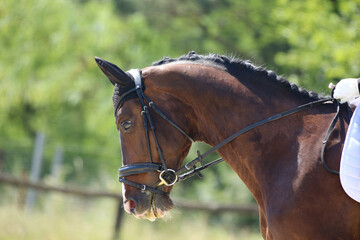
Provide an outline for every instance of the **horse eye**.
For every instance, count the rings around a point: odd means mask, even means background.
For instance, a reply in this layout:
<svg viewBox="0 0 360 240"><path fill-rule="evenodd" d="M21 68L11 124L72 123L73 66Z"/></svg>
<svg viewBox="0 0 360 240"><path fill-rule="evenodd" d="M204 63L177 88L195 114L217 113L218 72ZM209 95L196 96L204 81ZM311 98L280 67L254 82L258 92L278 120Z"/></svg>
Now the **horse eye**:
<svg viewBox="0 0 360 240"><path fill-rule="evenodd" d="M126 120L128 121L123 122L121 125L125 131L129 130L132 126L132 121L130 120Z"/></svg>

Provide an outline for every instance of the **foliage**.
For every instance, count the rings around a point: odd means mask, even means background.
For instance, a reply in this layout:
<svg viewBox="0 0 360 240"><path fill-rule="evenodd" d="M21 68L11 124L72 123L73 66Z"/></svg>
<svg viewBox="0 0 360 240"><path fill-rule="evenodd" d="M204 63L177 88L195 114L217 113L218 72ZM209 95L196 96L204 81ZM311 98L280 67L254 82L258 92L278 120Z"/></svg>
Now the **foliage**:
<svg viewBox="0 0 360 240"><path fill-rule="evenodd" d="M104 82L98 73L93 60L94 54L110 50L116 52L115 45L112 41L113 37L118 38L118 34L112 33L124 27L120 21L111 22L111 3L98 4L90 2L81 6L73 3L61 0L55 1L20 1L6 1L0 7L1 18L0 22L1 32L0 49L6 49L6 54L1 54L0 58L1 66L0 77L2 86L0 90L1 125L0 126L1 136L7 143L28 142L34 138L36 130L46 132L48 146L60 144L67 146L74 144L87 146L88 144L104 146L104 150L98 147L97 151L105 151L109 138L116 142L116 137L110 134L113 124L111 117L111 100L104 97L111 94L111 87ZM114 149L119 144L111 144ZM94 115L110 117L99 118ZM91 168L98 168L97 164Z"/></svg>
<svg viewBox="0 0 360 240"><path fill-rule="evenodd" d="M301 84L322 92L324 88L329 81L336 81L348 77L356 77L360 76L360 28L358 27L360 23L360 1L330 1L320 0L300 2L285 0L280 0L277 9L273 12L276 14L278 21L282 23L277 29L276 33L282 36L289 43L289 51L276 54L275 59L276 64L280 65L288 72L292 71L297 74L291 77L291 79ZM300 17L294 17L295 13L299 13Z"/></svg>

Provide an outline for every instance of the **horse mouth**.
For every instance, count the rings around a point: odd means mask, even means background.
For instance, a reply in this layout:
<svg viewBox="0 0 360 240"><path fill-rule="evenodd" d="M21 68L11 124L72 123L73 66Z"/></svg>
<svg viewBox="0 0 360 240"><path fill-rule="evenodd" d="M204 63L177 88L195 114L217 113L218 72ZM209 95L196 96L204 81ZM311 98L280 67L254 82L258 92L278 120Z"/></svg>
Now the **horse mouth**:
<svg viewBox="0 0 360 240"><path fill-rule="evenodd" d="M167 197L165 198L161 196L155 195L157 194L152 194L149 199L149 206L147 211L146 211L142 214L134 214L135 217L141 219L146 219L152 222L158 219L162 218L172 209L173 205L171 199Z"/></svg>

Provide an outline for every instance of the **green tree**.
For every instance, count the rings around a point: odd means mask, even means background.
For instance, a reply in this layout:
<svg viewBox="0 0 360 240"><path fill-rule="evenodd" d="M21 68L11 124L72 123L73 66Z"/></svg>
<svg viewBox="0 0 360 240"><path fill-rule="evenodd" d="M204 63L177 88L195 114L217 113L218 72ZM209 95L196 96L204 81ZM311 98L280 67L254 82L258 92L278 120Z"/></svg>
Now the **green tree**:
<svg viewBox="0 0 360 240"><path fill-rule="evenodd" d="M276 30L276 33L283 37L288 43L290 47L288 51L280 52L275 55L275 63L280 66L287 72L291 74L290 79L312 89L323 91L327 84L331 81L335 82L342 78L360 76L360 53L359 49L360 43L360 28L358 27L360 23L360 1L329 1L325 0L305 1L297 2L299 1L278 0L277 6L274 10L274 15L278 19L279 25Z"/></svg>
<svg viewBox="0 0 360 240"><path fill-rule="evenodd" d="M0 135L3 141L7 143L29 142L33 140L36 130L45 132L49 141L47 145L62 144L70 152L79 147L84 151L102 155L118 155L118 142L112 117L112 104L111 100L112 88L99 72L94 60L94 55L101 55L106 58L111 53L117 61L126 66L128 58L123 50L128 47L127 35L123 33L128 30L127 25L115 17L111 2L99 2L93 1L82 4L78 4L64 0L47 1L43 0L26 0L21 1L6 1L0 5L0 47L3 51L0 55L0 79L1 83L0 94ZM86 173L90 175L97 170L103 159L96 157L86 163ZM97 146L96 149L88 149L92 146ZM121 159L113 160L119 163Z"/></svg>

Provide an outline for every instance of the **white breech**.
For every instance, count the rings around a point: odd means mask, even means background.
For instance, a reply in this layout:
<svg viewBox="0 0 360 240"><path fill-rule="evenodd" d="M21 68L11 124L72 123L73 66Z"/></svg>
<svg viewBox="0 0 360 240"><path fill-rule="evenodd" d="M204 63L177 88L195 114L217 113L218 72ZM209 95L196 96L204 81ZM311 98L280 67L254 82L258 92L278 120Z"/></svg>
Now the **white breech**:
<svg viewBox="0 0 360 240"><path fill-rule="evenodd" d="M357 107L351 119L346 138L342 154L340 166L340 180L343 188L348 195L353 199L358 202L360 202L360 107Z"/></svg>

